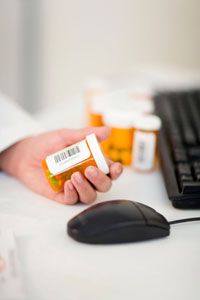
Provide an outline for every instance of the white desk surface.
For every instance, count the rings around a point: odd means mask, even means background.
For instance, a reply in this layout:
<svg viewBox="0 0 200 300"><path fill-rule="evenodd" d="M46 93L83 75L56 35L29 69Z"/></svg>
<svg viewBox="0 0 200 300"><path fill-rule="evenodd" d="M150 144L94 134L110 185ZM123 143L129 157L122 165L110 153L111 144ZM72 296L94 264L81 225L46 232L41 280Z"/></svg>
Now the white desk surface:
<svg viewBox="0 0 200 300"><path fill-rule="evenodd" d="M87 207L82 204L71 206L64 206L35 194L30 191L18 181L0 173L0 226L13 229L16 235L25 283L27 291L27 300L131 300L135 299L140 300L153 299L200 300L200 224L196 222L174 225L171 229L171 236L162 239L135 243L116 245L90 245L78 243L70 238L66 233L66 224L69 219ZM99 194L97 202L113 199L129 199L144 203L154 208L165 216L169 220L187 217L199 216L200 210L178 210L172 207L168 199L160 172L146 175L138 174L127 168L121 177L113 185L112 190L105 194ZM69 112L61 104L57 110L53 108L37 116L48 128L76 126L74 119L69 117ZM83 108L79 106L79 114Z"/></svg>

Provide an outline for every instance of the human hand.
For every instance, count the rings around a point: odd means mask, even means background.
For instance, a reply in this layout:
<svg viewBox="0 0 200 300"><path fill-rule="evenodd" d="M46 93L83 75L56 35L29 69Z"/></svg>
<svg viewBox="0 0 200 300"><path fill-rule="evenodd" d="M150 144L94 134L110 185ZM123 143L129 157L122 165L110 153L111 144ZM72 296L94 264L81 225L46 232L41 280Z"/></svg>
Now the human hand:
<svg viewBox="0 0 200 300"><path fill-rule="evenodd" d="M109 170L109 176L106 175L98 169L92 166L86 168L84 176L77 172L72 175L70 180L65 182L63 191L57 193L52 190L46 178L41 165L42 160L47 156L79 141L85 138L87 134L95 133L99 141L101 141L107 138L109 134L109 129L105 127L90 127L92 128L78 129L62 129L45 133L32 137L27 138L17 143L5 150L0 155L0 168L12 176L16 177L32 190L37 193L51 199L64 204L74 204L79 201L86 203L91 203L96 199L97 191L102 192L106 192L110 189L113 179L117 179L122 172L122 165L108 160Z"/></svg>

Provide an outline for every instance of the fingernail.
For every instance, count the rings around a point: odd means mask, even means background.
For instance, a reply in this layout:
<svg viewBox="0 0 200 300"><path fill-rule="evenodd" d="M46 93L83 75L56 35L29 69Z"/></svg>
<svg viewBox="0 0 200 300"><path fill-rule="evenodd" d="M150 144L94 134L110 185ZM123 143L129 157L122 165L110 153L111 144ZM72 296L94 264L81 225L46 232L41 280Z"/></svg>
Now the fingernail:
<svg viewBox="0 0 200 300"><path fill-rule="evenodd" d="M74 187L71 181L68 181L67 185L70 191L71 189L71 191L74 190Z"/></svg>
<svg viewBox="0 0 200 300"><path fill-rule="evenodd" d="M83 180L82 175L78 172L77 172L73 174L72 177L73 178L74 178L76 182L80 184L81 182L82 184Z"/></svg>
<svg viewBox="0 0 200 300"><path fill-rule="evenodd" d="M116 172L117 175L120 175L121 174L123 169L122 167L123 166L119 164L116 168L115 172Z"/></svg>
<svg viewBox="0 0 200 300"><path fill-rule="evenodd" d="M86 174L92 177L96 177L98 174L98 172L97 168L96 168L92 166L88 167L86 172L88 173Z"/></svg>
<svg viewBox="0 0 200 300"><path fill-rule="evenodd" d="M104 129L104 133L103 131L101 138L102 136L102 140L103 140L107 139L110 134L111 130L109 127L105 126L103 127Z"/></svg>

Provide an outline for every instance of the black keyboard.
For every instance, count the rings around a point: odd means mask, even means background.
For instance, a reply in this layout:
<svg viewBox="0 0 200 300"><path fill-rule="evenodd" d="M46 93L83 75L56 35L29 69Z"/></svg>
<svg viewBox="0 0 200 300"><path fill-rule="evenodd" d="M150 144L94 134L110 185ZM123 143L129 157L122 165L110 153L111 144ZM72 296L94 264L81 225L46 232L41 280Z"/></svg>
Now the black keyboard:
<svg viewBox="0 0 200 300"><path fill-rule="evenodd" d="M159 93L154 97L156 114L162 119L162 129L159 136L158 143L162 170L169 199L171 200L173 205L178 208L200 208L200 90L193 90L189 91L164 92Z"/></svg>

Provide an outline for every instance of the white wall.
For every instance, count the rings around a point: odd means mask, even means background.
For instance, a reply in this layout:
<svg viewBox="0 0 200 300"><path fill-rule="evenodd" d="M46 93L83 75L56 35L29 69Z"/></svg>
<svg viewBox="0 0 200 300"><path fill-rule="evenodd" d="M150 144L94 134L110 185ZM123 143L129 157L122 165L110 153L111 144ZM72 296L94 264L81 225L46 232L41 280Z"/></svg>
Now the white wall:
<svg viewBox="0 0 200 300"><path fill-rule="evenodd" d="M22 90L22 45L21 10L21 6L19 1L7 0L0 0L0 90L7 94L11 97L21 102Z"/></svg>
<svg viewBox="0 0 200 300"><path fill-rule="evenodd" d="M200 24L200 19L199 15L200 7L200 0L194 0L90 0L75 0L71 1L61 0L43 0L44 41L44 82L43 99L50 101L57 101L69 93L80 90L81 84L86 78L92 75L101 75L106 73L119 72L123 70L128 70L139 64L164 64L175 65L180 67L200 69L200 36L199 32Z"/></svg>
<svg viewBox="0 0 200 300"><path fill-rule="evenodd" d="M43 65L42 62L44 53L42 51L42 43L40 33L42 30L40 19L41 6L42 2L39 0L30 1L18 0L0 0L0 90L18 102L30 111L35 111L38 106L38 102L40 101L43 81L40 77L43 69Z"/></svg>
<svg viewBox="0 0 200 300"><path fill-rule="evenodd" d="M130 70L139 64L168 64L180 67L200 70L200 36L199 32L200 24L200 0L65 0L36 0L32 1L16 0L0 0L0 87L11 95L17 98L21 95L25 104L33 110L41 106L56 102L70 94L79 91L85 79L91 76L96 76Z"/></svg>

